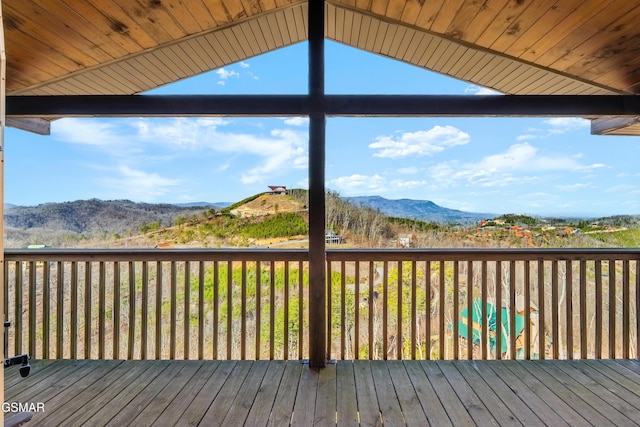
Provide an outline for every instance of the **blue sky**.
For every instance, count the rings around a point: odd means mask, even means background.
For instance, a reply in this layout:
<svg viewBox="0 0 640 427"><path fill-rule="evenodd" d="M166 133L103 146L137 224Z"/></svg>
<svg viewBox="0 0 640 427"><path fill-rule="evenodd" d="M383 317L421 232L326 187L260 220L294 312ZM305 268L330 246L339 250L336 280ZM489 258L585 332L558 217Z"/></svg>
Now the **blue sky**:
<svg viewBox="0 0 640 427"><path fill-rule="evenodd" d="M430 200L442 206L474 212L575 216L602 216L618 214L640 214L640 141L639 137L590 136L589 122L578 118L474 118L329 118L327 124L326 187L345 196L378 195L391 199L405 198ZM267 189L268 184L307 188L307 143L308 121L303 118L147 118L143 119L65 119L53 122L51 136L40 136L9 128L5 137L5 203L25 205L93 198L176 203L199 202L234 202ZM480 94L488 90L402 63L326 41L326 92L341 94ZM157 89L156 94L232 94L305 93L307 89L307 44L301 43Z"/></svg>

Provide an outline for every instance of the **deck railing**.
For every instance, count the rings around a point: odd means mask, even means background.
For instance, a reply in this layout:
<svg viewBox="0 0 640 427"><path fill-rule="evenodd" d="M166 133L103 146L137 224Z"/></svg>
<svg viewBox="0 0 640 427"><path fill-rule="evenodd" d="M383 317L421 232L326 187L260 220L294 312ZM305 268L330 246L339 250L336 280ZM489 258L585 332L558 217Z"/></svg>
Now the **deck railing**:
<svg viewBox="0 0 640 427"><path fill-rule="evenodd" d="M640 299L640 249L492 249L327 250L327 357L335 359L368 359L637 358L639 353L637 303ZM6 250L5 255L5 310L11 323L5 353L29 353L36 358L139 359L301 359L308 357L309 294L308 253L303 250L54 250Z"/></svg>

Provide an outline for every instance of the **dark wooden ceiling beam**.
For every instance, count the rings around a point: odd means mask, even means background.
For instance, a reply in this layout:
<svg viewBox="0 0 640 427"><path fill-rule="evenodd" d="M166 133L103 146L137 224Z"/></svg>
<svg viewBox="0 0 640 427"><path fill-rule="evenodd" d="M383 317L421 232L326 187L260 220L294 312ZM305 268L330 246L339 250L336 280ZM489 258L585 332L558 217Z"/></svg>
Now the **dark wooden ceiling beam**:
<svg viewBox="0 0 640 427"><path fill-rule="evenodd" d="M640 116L640 97L632 95L533 95L481 96L459 95L327 95L312 102L308 95L81 95L74 96L7 96L7 117L59 118L64 117L125 117L234 116L297 116L317 113L332 116L404 117L492 117L605 116Z"/></svg>

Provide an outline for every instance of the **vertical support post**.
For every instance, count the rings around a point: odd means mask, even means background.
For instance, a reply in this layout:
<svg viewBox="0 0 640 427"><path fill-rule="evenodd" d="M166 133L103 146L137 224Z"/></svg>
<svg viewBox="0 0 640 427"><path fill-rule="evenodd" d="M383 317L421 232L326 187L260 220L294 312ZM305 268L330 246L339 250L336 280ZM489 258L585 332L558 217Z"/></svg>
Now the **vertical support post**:
<svg viewBox="0 0 640 427"><path fill-rule="evenodd" d="M3 18L2 11L2 0L0 0L0 285L0 317L3 323L6 319L7 313L4 312L4 301L7 296L4 293L5 286L4 285L6 279L5 275L4 240L1 236L4 236L4 148L4 136L6 105L6 59ZM0 368L0 384L4 384L4 370ZM4 386L0 394L0 400L4 402ZM4 423L4 416L0 411L0 421ZM8 356L4 353L2 360Z"/></svg>
<svg viewBox="0 0 640 427"><path fill-rule="evenodd" d="M309 275L310 279L309 312L309 363L311 367L324 367L326 363L326 269L325 236L325 137L326 116L323 107L324 101L324 0L308 0L309 72L310 123L309 128Z"/></svg>

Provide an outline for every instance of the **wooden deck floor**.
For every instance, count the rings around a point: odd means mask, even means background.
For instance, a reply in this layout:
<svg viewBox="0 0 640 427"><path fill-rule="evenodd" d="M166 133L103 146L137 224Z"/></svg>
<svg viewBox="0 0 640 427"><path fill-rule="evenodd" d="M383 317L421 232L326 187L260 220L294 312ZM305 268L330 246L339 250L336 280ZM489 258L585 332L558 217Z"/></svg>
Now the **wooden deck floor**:
<svg viewBox="0 0 640 427"><path fill-rule="evenodd" d="M297 361L60 361L33 361L30 377L21 378L15 368L5 370L5 402L44 403L45 412L36 412L29 425L111 425L115 426L136 425L172 426L177 425L337 425L481 425L588 425L607 426L640 425L640 362L636 360L538 361L447 361L427 362L405 361L342 361L319 371Z"/></svg>

